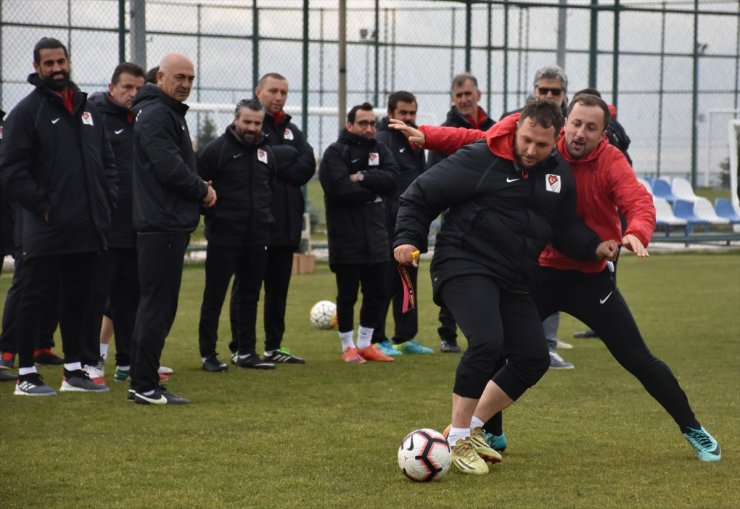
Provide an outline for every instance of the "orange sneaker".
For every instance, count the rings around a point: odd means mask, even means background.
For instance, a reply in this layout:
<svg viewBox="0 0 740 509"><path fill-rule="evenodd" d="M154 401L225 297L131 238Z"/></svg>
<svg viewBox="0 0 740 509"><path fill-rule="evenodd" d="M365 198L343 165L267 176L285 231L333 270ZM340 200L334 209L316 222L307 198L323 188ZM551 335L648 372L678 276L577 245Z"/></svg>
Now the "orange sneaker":
<svg viewBox="0 0 740 509"><path fill-rule="evenodd" d="M357 348L349 348L343 352L342 356L342 360L346 363L365 363L366 361L358 352Z"/></svg>
<svg viewBox="0 0 740 509"><path fill-rule="evenodd" d="M392 362L395 360L393 358L385 354L375 345L370 346L362 349L358 349L358 352L361 357L367 361L388 362Z"/></svg>

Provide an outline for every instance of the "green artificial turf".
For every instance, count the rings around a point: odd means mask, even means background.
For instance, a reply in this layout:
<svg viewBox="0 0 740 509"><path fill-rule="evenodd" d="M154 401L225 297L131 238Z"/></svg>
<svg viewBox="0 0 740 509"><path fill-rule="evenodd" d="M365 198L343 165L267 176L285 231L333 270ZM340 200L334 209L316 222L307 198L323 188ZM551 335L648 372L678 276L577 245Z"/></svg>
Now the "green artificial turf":
<svg viewBox="0 0 740 509"><path fill-rule="evenodd" d="M176 369L168 388L193 400L189 406L161 407L134 405L126 400L127 384L112 382L113 352L106 368L111 394L61 393L55 398L14 397L12 383L0 383L0 507L5 508L402 508L739 508L740 504L740 256L736 252L718 255L654 255L644 261L625 255L620 259L619 284L652 351L669 365L685 390L701 423L721 442L724 457L719 464L700 464L668 415L611 357L599 340L571 338L583 325L564 314L559 336L576 347L560 353L577 368L549 373L503 416L509 447L488 476L465 476L453 470L440 482L414 484L397 472L396 447L406 433L421 426L442 429L450 420L450 392L459 355L405 356L392 363L342 364L337 332L314 330L308 320L309 309L317 300L336 298L334 278L325 263L318 263L315 273L293 277L289 299L285 345L308 360L306 366L281 365L273 371L240 370L232 366L227 374L202 372L197 347L198 316L204 278L202 265L185 268L178 315L161 360ZM431 302L426 259L420 277L420 341L438 351L436 308ZM61 373L59 367L41 367L47 383L58 389ZM228 320L224 313L219 344L222 359L227 360ZM11 275L3 273L0 289L7 291ZM258 330L260 352L264 335Z"/></svg>

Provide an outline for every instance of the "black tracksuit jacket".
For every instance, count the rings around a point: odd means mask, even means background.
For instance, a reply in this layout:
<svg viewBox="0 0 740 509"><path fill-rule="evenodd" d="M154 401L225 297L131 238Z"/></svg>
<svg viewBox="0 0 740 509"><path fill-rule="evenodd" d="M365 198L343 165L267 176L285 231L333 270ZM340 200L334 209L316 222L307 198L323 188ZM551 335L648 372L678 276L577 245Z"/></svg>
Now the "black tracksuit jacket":
<svg viewBox="0 0 740 509"><path fill-rule="evenodd" d="M115 160L118 176L118 198L117 207L112 217L112 221L109 233L109 246L115 248L126 248L130 249L136 247L136 233L133 227L132 194L133 144L133 115L129 110L113 101L107 92L98 92L90 96L89 101L97 107L102 116L106 132L115 156Z"/></svg>
<svg viewBox="0 0 740 509"><path fill-rule="evenodd" d="M463 127L471 130L473 127L464 115L461 114L455 106L452 106L449 112L448 112L446 121L441 124L441 126L448 127ZM427 163L427 168L429 168L449 155L433 151L429 151ZM476 128L482 131L486 131L497 122L495 121L486 114L486 119Z"/></svg>
<svg viewBox="0 0 740 509"><path fill-rule="evenodd" d="M218 200L215 206L204 210L205 224L205 236L210 243L226 247L239 247L247 245L266 245L273 222L271 206L272 202L272 190L277 172L276 160L272 150L265 143L263 137L258 143L251 145L245 143L230 124L223 134L198 151L198 168L201 178L212 181L217 194Z"/></svg>
<svg viewBox="0 0 740 509"><path fill-rule="evenodd" d="M200 220L199 204L207 195L207 186L198 175L196 157L193 151L190 135L184 116L189 106L168 96L154 85L148 84L141 88L134 99L133 110L136 116L134 127L133 204L133 222L136 232L193 232Z"/></svg>
<svg viewBox="0 0 740 509"><path fill-rule="evenodd" d="M70 82L73 93L73 112L68 111L60 94L49 88L37 74L33 72L27 80L37 88L23 99L9 114L4 126L4 139L0 153L0 170L6 197L22 206L22 245L26 257L101 251L107 248L107 236L117 196L117 175L113 152L104 130L104 122L96 107L87 101L87 95ZM42 217L48 212L48 222Z"/></svg>
<svg viewBox="0 0 740 509"><path fill-rule="evenodd" d="M390 244L386 227L386 209L384 200L392 197L397 188L398 168L392 154L386 146L374 140L352 134L345 130L340 136L338 141L329 146L324 153L319 170L319 178L324 191L329 250L329 261L333 264L359 264L368 265L387 262L390 256ZM349 175L364 171L364 181L350 182Z"/></svg>
<svg viewBox="0 0 740 509"><path fill-rule="evenodd" d="M298 247L303 223L303 214L305 210L305 202L301 186L305 185L313 176L316 170L316 162L312 148L296 125L290 122L292 116L284 114L277 125L274 118L271 114L266 112L262 130L265 136L265 142L271 146L285 146L295 148L294 152L282 151L291 156L286 161L284 155L280 155L280 168L273 189L273 197L272 212L274 223L268 245Z"/></svg>
<svg viewBox="0 0 740 509"><path fill-rule="evenodd" d="M483 140L465 147L428 170L413 183L401 197L394 245L411 244L426 251L428 226L441 211L449 208L436 240L434 257L430 267L435 298L438 303L439 289L450 277L469 274L479 274L494 277L505 290L528 292L539 270L538 257L545 246L555 235L557 248L578 259L592 260L600 238L585 226L576 214L576 188L570 166L555 154L536 168L521 172L511 160L495 156ZM552 182L560 182L558 192L550 191Z"/></svg>

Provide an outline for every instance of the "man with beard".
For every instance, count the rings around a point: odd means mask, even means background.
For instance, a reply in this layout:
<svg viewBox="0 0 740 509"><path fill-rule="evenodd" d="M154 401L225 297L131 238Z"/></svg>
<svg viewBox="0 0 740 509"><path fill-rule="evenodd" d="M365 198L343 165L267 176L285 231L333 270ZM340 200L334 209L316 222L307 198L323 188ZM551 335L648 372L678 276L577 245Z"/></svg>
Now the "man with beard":
<svg viewBox="0 0 740 509"><path fill-rule="evenodd" d="M700 461L712 462L721 460L720 446L696 419L686 395L668 366L652 354L644 341L626 302L616 286L613 274L604 260L587 262L576 259L556 244L547 246L538 259L542 269L542 279L531 291L540 316L547 316L556 311L565 311L583 322L594 330L618 362L638 379L652 397L669 413ZM564 132L558 143L558 152L572 167L578 191L577 211L587 225L603 238L614 239L641 258L648 257L647 245L655 228L655 210L651 196L637 180L632 169L619 149L610 144L606 132L610 117L608 105L598 96L578 93L570 105ZM411 141L429 144L439 150L449 152L483 137L499 136L518 119L513 114L484 133L474 130L458 130L454 132L436 127L424 127L412 134ZM506 406L506 398L492 389L475 411L475 420L487 420ZM623 230L617 211L624 213L627 225Z"/></svg>
<svg viewBox="0 0 740 509"><path fill-rule="evenodd" d="M426 251L428 226L442 210L449 209L437 239L430 269L435 301L445 304L454 315L469 343L457 369L452 400L452 422L448 437L452 450L452 463L465 474L484 474L488 472L486 461L499 462L502 456L487 444L482 431L484 421L474 418L474 411L485 390L504 406L510 405L543 376L549 365L548 351L537 310L529 294L536 272L539 253L552 240L564 251L584 261L613 256L618 248L615 241L601 243L595 233L585 227L576 214L576 188L570 168L554 151L564 120L559 108L550 101L533 99L525 107L518 122L479 143L464 148L428 170L413 183L401 197L395 240L395 259L402 264L417 264L416 251ZM497 373L494 368L504 352L509 361Z"/></svg>
<svg viewBox="0 0 740 509"><path fill-rule="evenodd" d="M256 352L256 315L266 258L266 247L272 222L272 187L277 170L274 154L261 133L266 109L256 100L242 100L236 106L234 119L223 134L200 150L198 154L200 177L212 183L220 199L216 206L205 211L205 236L208 241L205 268L206 280L200 316L199 339L202 368L210 372L226 371L229 366L218 359L216 349L219 317L230 279L235 274L240 279L236 296L237 308L235 318L238 322L236 348L239 353L234 363L240 367L255 367L255 361L262 362ZM270 363L264 363L266 367L275 367Z"/></svg>
<svg viewBox="0 0 740 509"><path fill-rule="evenodd" d="M197 163L185 117L188 107L184 102L189 97L195 77L194 65L186 56L178 53L169 53L162 58L157 75L157 85L146 84L135 97L133 109L137 116L134 126L133 221L137 239L140 296L133 333L129 397L139 404L169 405L174 404L188 404L189 400L171 392L161 385L158 371L161 353L176 315L185 252L192 232L199 224L199 205L208 208L216 204L216 193L210 182L203 181L197 174Z"/></svg>
<svg viewBox="0 0 740 509"><path fill-rule="evenodd" d="M380 305L386 293L387 267L391 259L384 201L394 196L398 174L396 162L387 147L376 140L376 121L372 104L364 103L355 106L348 112L346 128L340 135L338 140L327 148L320 164L319 177L324 193L328 235L330 269L335 273L337 288L337 308L338 330L343 352L341 357L345 363L363 363L367 361L388 362L394 360L375 345L371 344L374 329L380 314ZM363 295L356 345L354 338L354 308L360 287Z"/></svg>
<svg viewBox="0 0 740 509"><path fill-rule="evenodd" d="M447 115L447 119L441 126L472 128L486 130L496 123L479 105L481 95L476 77L469 73L462 73L453 77L451 88L452 106ZM438 329L440 340L440 351L444 353L460 353L461 350L457 342L456 324L454 318L446 307L440 305L439 316L440 325ZM431 167L448 156L439 152L429 151L427 167Z"/></svg>
<svg viewBox="0 0 740 509"><path fill-rule="evenodd" d="M94 383L82 369L80 345L89 319L89 304L92 270L99 253L107 248L107 236L117 192L115 160L98 111L70 79L70 64L66 47L57 39L43 38L34 47L34 73L27 79L36 88L12 110L5 125L5 139L0 152L0 168L4 188L9 199L19 204L23 217L22 238L25 274L16 322L19 360L19 375L14 394L28 396L52 396L57 393L42 381L34 364L34 347L40 314L47 308L49 296L59 289L60 298L59 319L65 358L61 391L90 392L107 392L106 385Z"/></svg>
<svg viewBox="0 0 740 509"><path fill-rule="evenodd" d="M417 103L414 95L406 91L399 91L389 94L387 108L388 116L381 121L377 134L377 140L388 147L399 168L399 175L396 192L385 200L388 235L389 239L393 239L400 195L405 191L409 184L425 170L424 150L409 142L402 133L388 128L389 119L398 119L411 126L415 126ZM403 311L404 287L394 264L388 266L388 280L386 284L387 293L380 305L380 313L374 330L373 341L386 355L395 356L403 354L429 354L434 351L414 339L418 331L418 315L416 306ZM395 332L391 339L386 337L385 325L389 306L392 303ZM418 269L412 266L407 269L409 280L415 289L417 286Z"/></svg>

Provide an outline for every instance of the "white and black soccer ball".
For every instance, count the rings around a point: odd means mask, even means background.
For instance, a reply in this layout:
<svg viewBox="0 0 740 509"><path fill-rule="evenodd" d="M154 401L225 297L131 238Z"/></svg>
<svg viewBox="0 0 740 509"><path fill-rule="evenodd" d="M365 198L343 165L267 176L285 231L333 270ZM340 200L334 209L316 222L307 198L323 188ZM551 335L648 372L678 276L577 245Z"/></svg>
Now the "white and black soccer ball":
<svg viewBox="0 0 740 509"><path fill-rule="evenodd" d="M412 431L402 441L398 450L398 464L401 471L405 476L414 481L425 482L440 479L446 474L450 467L451 461L451 450L445 437L439 432L432 429L425 428Z"/></svg>
<svg viewBox="0 0 740 509"><path fill-rule="evenodd" d="M334 328L336 325L336 305L332 302L327 300L323 300L315 303L310 312L310 317L311 323L315 328L326 330Z"/></svg>

